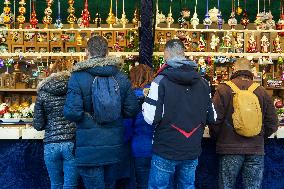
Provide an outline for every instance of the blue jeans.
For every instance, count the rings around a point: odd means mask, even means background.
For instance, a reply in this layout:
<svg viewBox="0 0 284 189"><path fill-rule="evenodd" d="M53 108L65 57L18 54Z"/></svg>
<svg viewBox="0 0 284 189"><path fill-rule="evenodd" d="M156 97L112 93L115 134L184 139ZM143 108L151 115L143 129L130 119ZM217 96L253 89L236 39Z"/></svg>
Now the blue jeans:
<svg viewBox="0 0 284 189"><path fill-rule="evenodd" d="M73 151L74 149L74 143L72 142L62 142L60 143L49 143L44 145L44 158L45 162L49 175L51 183L51 189L76 189L78 185L78 173L77 168L75 162Z"/></svg>
<svg viewBox="0 0 284 189"><path fill-rule="evenodd" d="M135 158L135 172L137 187L137 189L146 189L148 188L148 184L150 172L151 164L151 159L150 157L148 158Z"/></svg>
<svg viewBox="0 0 284 189"><path fill-rule="evenodd" d="M157 155L153 155L151 163L151 166L149 182L149 189L165 189L169 188L172 184L171 183L171 178L175 178L175 184L177 187L177 189L194 189L195 187L194 182L195 184L195 171L198 164L198 159L190 160L183 160L179 161L175 160L169 160L161 157Z"/></svg>
<svg viewBox="0 0 284 189"><path fill-rule="evenodd" d="M263 175L264 169L264 156L260 155L222 155L220 156L219 171L219 188L222 189L235 189L238 175L241 171L243 188L246 189L261 189Z"/></svg>
<svg viewBox="0 0 284 189"><path fill-rule="evenodd" d="M84 166L80 166L78 167L79 173L81 176L82 177L85 188L86 189L115 189L116 179L116 177L114 171L115 164L109 164L111 165L99 166L88 166L90 167Z"/></svg>

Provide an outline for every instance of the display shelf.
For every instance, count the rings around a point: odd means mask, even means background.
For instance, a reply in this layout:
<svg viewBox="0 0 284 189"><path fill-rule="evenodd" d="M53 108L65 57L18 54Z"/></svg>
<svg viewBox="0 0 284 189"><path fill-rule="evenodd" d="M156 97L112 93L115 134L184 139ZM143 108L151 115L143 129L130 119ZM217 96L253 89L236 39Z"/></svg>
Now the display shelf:
<svg viewBox="0 0 284 189"><path fill-rule="evenodd" d="M0 88L0 92L35 92L38 90L36 89L14 89L4 88Z"/></svg>
<svg viewBox="0 0 284 189"><path fill-rule="evenodd" d="M283 32L284 30L275 30L273 29L269 30L265 30L249 29L217 29L192 29L176 28L171 28L159 27L155 29L161 31L177 31L194 32L206 32L210 33L221 32L236 32L253 33L257 33L266 32L270 33L275 32Z"/></svg>
<svg viewBox="0 0 284 189"><path fill-rule="evenodd" d="M276 88L269 87L265 87L266 90L284 90L284 87L280 87L278 88L274 87Z"/></svg>

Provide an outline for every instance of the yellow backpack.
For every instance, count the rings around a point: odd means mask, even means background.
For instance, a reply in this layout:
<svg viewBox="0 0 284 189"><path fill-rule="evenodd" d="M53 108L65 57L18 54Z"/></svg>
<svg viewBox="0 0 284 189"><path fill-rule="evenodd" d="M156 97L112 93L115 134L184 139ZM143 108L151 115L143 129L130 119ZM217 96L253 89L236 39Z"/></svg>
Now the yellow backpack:
<svg viewBox="0 0 284 189"><path fill-rule="evenodd" d="M225 82L234 92L233 102L234 112L232 116L234 128L237 134L247 137L252 137L257 135L261 132L262 126L262 113L259 101L257 96L253 93L259 86L258 84L254 83L247 89L249 90L242 90L237 87L233 82L229 81Z"/></svg>

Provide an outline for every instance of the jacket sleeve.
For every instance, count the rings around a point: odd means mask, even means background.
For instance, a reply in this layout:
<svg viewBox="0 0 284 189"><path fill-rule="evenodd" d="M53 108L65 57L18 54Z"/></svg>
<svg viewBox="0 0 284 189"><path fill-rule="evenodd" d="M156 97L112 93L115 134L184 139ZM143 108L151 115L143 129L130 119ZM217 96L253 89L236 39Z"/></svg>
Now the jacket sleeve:
<svg viewBox="0 0 284 189"><path fill-rule="evenodd" d="M217 119L217 115L213 102L212 103L211 92L209 95L210 97L208 105L207 113L207 117L206 124L209 125L213 124L215 123Z"/></svg>
<svg viewBox="0 0 284 189"><path fill-rule="evenodd" d="M275 108L273 102L271 98L267 93L265 90L265 95L264 100L265 104L264 105L265 109L263 112L265 113L263 117L264 117L263 123L264 129L264 136L267 137L271 136L271 135L277 131L278 127L279 124L278 119Z"/></svg>
<svg viewBox="0 0 284 189"><path fill-rule="evenodd" d="M216 111L217 116L214 123L209 125L210 136L213 138L217 138L218 135L220 130L220 126L224 123L226 115L225 104L224 99L223 101L221 89L222 86L221 86L219 87L218 87L213 98L213 102L212 106L213 106L215 111Z"/></svg>
<svg viewBox="0 0 284 189"><path fill-rule="evenodd" d="M77 79L75 74L72 74L69 81L68 85L68 89L67 96L64 108L64 115L66 119L73 122L77 122L81 120L83 117L84 113L83 104L83 100L80 86Z"/></svg>
<svg viewBox="0 0 284 189"><path fill-rule="evenodd" d="M41 95L39 94L36 100L36 101L35 105L34 110L33 127L38 131L41 131L45 129L46 119L45 111L44 110L43 101Z"/></svg>
<svg viewBox="0 0 284 189"><path fill-rule="evenodd" d="M127 80L127 90L125 98L123 104L123 108L122 113L123 111L123 117L126 118L130 118L134 117L138 114L139 110L139 107L137 98L132 88L129 80Z"/></svg>
<svg viewBox="0 0 284 189"><path fill-rule="evenodd" d="M142 105L142 111L144 118L144 119L148 124L156 126L160 123L163 117L164 110L164 87L162 86L160 81L162 80L163 76L158 76L151 84L150 90L148 95L145 100L145 101Z"/></svg>

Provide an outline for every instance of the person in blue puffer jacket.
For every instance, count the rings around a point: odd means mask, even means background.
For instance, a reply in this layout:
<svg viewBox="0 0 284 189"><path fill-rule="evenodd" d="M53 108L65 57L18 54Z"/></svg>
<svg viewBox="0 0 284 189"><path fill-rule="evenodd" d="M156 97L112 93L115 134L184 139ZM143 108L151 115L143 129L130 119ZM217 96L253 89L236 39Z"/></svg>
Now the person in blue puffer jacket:
<svg viewBox="0 0 284 189"><path fill-rule="evenodd" d="M131 148L132 146L132 156L134 157L135 173L136 179L137 189L147 189L148 187L148 182L150 171L151 166L152 148L152 143L153 133L154 127L146 123L144 120L142 112L140 112L136 117L133 122L133 134ZM135 93L139 101L140 107L141 110L142 108L142 104L144 101L144 92L142 92L146 90L140 89L135 89ZM146 89L151 86L145 86L145 89Z"/></svg>

